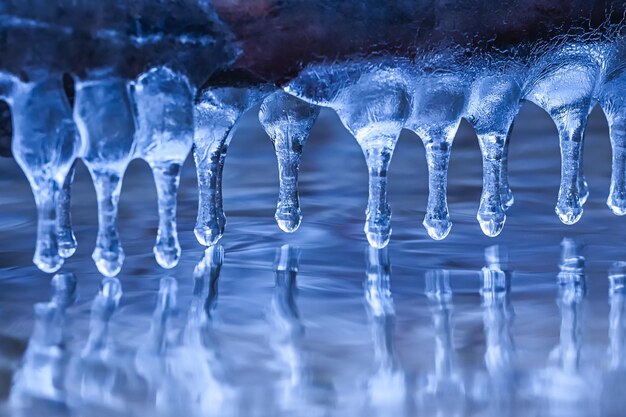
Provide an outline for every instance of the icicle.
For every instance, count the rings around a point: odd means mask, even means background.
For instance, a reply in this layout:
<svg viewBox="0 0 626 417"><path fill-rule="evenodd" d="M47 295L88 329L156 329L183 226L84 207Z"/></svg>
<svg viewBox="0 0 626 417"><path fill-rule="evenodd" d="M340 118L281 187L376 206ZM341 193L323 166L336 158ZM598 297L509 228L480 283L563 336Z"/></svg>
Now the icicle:
<svg viewBox="0 0 626 417"><path fill-rule="evenodd" d="M196 164L199 189L199 202L197 222L194 231L198 242L206 247L214 244L223 236L226 220L222 205L222 175L227 149L232 137L236 123L245 111L261 100L268 94L266 86L256 88L223 88L203 90L195 107L194 158Z"/></svg>
<svg viewBox="0 0 626 417"><path fill-rule="evenodd" d="M392 296L390 288L390 276L391 268L387 248L377 249L369 246L366 253L366 280L364 285L365 293L365 305L369 318L374 346L374 365L377 369L368 382L368 390L369 400L374 406L383 407L388 411L392 407L402 407L405 399L406 389L404 374L400 368L394 352L393 339L393 332L395 325L395 314Z"/></svg>
<svg viewBox="0 0 626 417"><path fill-rule="evenodd" d="M102 353L107 349L108 337L108 328L110 319L117 309L122 295L122 289L121 284L117 278L111 277L107 277L102 280L100 291L94 299L91 308L90 330L88 340L81 356L86 357Z"/></svg>
<svg viewBox="0 0 626 417"><path fill-rule="evenodd" d="M442 240L449 234L452 224L450 220L447 203L447 176L452 140L439 142L435 142L430 140L425 140L426 157L428 166L429 186L429 191L426 214L423 223L430 237L436 240Z"/></svg>
<svg viewBox="0 0 626 417"><path fill-rule="evenodd" d="M59 254L64 258L69 258L75 253L77 246L77 242L73 231L71 219L71 185L74 179L75 171L75 164L74 164L67 175L63 184L59 192L56 210L57 220L57 233Z"/></svg>
<svg viewBox="0 0 626 417"><path fill-rule="evenodd" d="M10 100L12 108L14 138L12 144L13 155L30 182L38 209L38 223L37 242L33 261L44 272L53 272L59 269L63 263L63 258L59 254L56 211L58 194L77 155L80 143L60 77L57 79L52 77L16 86Z"/></svg>
<svg viewBox="0 0 626 417"><path fill-rule="evenodd" d="M508 210L514 203L514 196L509 184L508 165L509 149L511 137L511 133L513 129L513 122L508 130L502 154L500 179L501 183L501 201L505 210Z"/></svg>
<svg viewBox="0 0 626 417"><path fill-rule="evenodd" d="M609 364L608 366L610 370L626 369L626 353L625 355L626 337L625 303L626 299L626 262L615 262L609 271L609 302L610 306L609 321Z"/></svg>
<svg viewBox="0 0 626 417"><path fill-rule="evenodd" d="M512 204L512 195L507 180L508 139L513 121L520 107L521 91L518 80L512 75L497 74L480 77L472 87L467 112L468 119L476 130L481 150L483 165L483 189L477 218L484 234L491 237L499 235L504 225L506 218L505 210Z"/></svg>
<svg viewBox="0 0 626 417"><path fill-rule="evenodd" d="M587 109L567 109L563 111L556 111L550 114L556 122L559 133L561 153L561 180L557 205L555 210L562 222L569 225L576 223L582 215L583 211L582 204L583 204L581 184L585 180L581 178L581 168L583 145L583 133L586 125Z"/></svg>
<svg viewBox="0 0 626 417"><path fill-rule="evenodd" d="M134 85L134 97L137 114L136 155L147 161L152 170L158 194L159 218L159 226L157 238L153 251L158 262L163 268L173 268L179 261L181 250L177 235L176 218L176 199L180 178L181 167L191 148L193 141L193 92L187 79L183 76L163 67L159 67L141 75Z"/></svg>
<svg viewBox="0 0 626 417"><path fill-rule="evenodd" d="M282 91L277 91L263 101L259 114L259 119L274 145L278 163L280 187L279 196L275 217L280 228L287 233L295 232L299 228L302 217L299 203L298 184L298 174L302 149L308 137L310 131L319 113L319 107L311 105Z"/></svg>
<svg viewBox="0 0 626 417"><path fill-rule="evenodd" d="M368 169L369 188L364 231L370 245L376 248L383 248L388 244L391 236L391 209L387 199L387 176L391 160L398 138L410 111L410 98L406 81L401 73L389 70L379 70L381 71L362 75L357 84L347 89L342 98L334 107L343 123L356 139L364 155Z"/></svg>
<svg viewBox="0 0 626 417"><path fill-rule="evenodd" d="M95 187L98 203L98 234L95 249L92 256L99 271L106 276L114 276L118 274L122 266L125 257L120 241L117 223L118 217L118 207L123 175L133 154L133 149L135 128L126 81L116 78L77 82L74 116L82 136L85 151L82 158L90 173Z"/></svg>
<svg viewBox="0 0 626 417"><path fill-rule="evenodd" d="M609 124L609 131L612 150L612 170L609 197L607 199L607 204L614 214L622 216L626 213L626 120L624 115L614 116L607 112L607 117ZM626 106L621 110L626 113Z"/></svg>
<svg viewBox="0 0 626 417"><path fill-rule="evenodd" d="M207 328L211 321L213 311L217 300L218 292L218 281L223 263L224 251L221 245L218 244L207 247L201 260L196 266L194 270L194 280L193 297L190 305L187 324L185 330L184 337L186 342L194 346L203 345L210 348L210 341L206 339L208 335Z"/></svg>

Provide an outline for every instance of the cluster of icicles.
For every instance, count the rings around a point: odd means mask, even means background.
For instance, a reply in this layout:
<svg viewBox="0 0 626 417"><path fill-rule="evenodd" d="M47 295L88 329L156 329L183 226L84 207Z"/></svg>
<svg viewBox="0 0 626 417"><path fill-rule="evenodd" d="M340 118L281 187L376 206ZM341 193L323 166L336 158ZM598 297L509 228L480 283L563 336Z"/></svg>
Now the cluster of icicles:
<svg viewBox="0 0 626 417"><path fill-rule="evenodd" d="M563 224L577 223L589 191L582 172L583 133L589 112L598 103L608 118L613 154L613 171L608 205L616 215L626 214L626 47L621 37L608 42L568 41L524 59L475 56L460 63L454 52L407 60L387 58L309 65L282 87L264 84L198 87L185 76L166 67L153 68L133 80L122 79L112 71L76 80L73 109L64 93L62 77L51 73L25 82L9 75L2 77L2 97L10 104L13 120L12 153L30 181L39 211L38 235L34 263L45 272L55 272L77 248L70 221L70 187L73 163L80 157L90 171L98 197L99 229L93 257L100 272L111 277L120 271L124 256L117 229L117 213L122 177L131 158L144 158L152 168L158 192L160 222L154 253L160 265L169 269L177 264L180 254L176 228L176 198L181 166L192 147L199 181L199 207L195 234L201 245L212 246L223 236L226 221L222 205L222 172L229 143L239 119L249 109L260 103L259 119L274 145L279 167L280 189L275 218L285 232L295 232L301 221L297 183L301 152L321 106L332 108L363 149L369 172L369 196L364 230L370 245L380 249L389 243L391 210L386 197L387 174L397 139L403 128L417 133L425 145L430 187L424 225L432 239L444 239L452 228L446 200L447 173L452 143L461 119L466 118L476 129L483 158L483 190L477 218L485 235L497 236L502 230L513 197L507 181L507 139L522 100L532 101L548 112L558 128L562 158L561 181L556 211Z"/></svg>

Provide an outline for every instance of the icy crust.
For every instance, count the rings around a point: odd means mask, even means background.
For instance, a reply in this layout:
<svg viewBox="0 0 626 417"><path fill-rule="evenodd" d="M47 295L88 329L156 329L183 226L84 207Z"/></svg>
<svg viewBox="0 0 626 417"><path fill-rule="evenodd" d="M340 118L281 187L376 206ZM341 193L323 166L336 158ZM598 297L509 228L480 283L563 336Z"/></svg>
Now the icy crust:
<svg viewBox="0 0 626 417"><path fill-rule="evenodd" d="M113 277L121 271L125 255L116 225L122 175L133 158L142 158L151 166L158 192L159 228L153 252L160 266L174 268L180 257L176 220L176 199L182 163L193 147L199 185L198 215L194 232L201 245L213 247L225 232L226 218L222 200L222 175L230 142L243 114L260 104L259 120L274 145L281 178L275 219L282 231L295 232L303 219L298 190L300 158L321 106L333 109L361 147L368 169L369 193L363 230L372 248L384 248L392 237L391 208L387 200L387 176L397 139L403 128L414 132L424 144L428 168L429 194L423 224L431 239L445 239L453 224L447 205L447 171L453 143L461 118L469 121L476 130L483 159L483 190L476 220L485 234L495 238L502 230L514 198L507 179L508 136L523 99L543 107L557 126L561 151L561 180L555 211L565 225L579 221L589 191L582 171L583 135L588 114L599 103L609 119L613 152L613 172L608 206L618 215L626 214L626 124L624 91L626 84L623 5L583 2L571 8L557 1L544 10L538 2L516 9L513 1L486 10L463 3L438 8L418 1L385 5L368 1L342 3L334 9L329 1L288 3L265 1L115 1L110 4L64 0L50 7L36 0L0 2L0 96L10 105L12 122L11 152L31 183L40 216L34 263L46 272L55 272L76 249L70 214L70 193L74 162L80 158L88 168L97 192L99 228L93 259L102 274Z"/></svg>

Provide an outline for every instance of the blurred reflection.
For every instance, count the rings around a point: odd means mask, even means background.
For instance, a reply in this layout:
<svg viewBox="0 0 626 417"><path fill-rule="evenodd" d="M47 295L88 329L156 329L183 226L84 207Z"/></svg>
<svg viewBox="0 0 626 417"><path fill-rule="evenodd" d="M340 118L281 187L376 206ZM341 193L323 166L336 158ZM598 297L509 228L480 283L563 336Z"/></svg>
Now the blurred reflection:
<svg viewBox="0 0 626 417"><path fill-rule="evenodd" d="M104 278L99 292L92 301L88 340L82 352L70 362L69 371L69 382L67 388L70 393L69 403L75 405L90 405L110 407L117 409L123 408L124 404L121 398L116 397L113 391L120 361L116 360L109 333L109 321L118 307L122 292L121 284L117 278Z"/></svg>
<svg viewBox="0 0 626 417"><path fill-rule="evenodd" d="M149 391L153 396L157 409L165 413L191 415L227 415L233 411L227 407L226 401L234 394L219 378L216 372L218 368L211 330L211 315L217 296L217 283L223 259L223 248L218 245L208 248L194 272L194 291L182 342L177 344L171 337L170 322L176 308L177 294L177 284L175 279L167 276L161 280L157 303L153 315L148 341L138 350L135 361L136 370L147 382Z"/></svg>
<svg viewBox="0 0 626 417"><path fill-rule="evenodd" d="M609 303L610 307L609 320L609 337L608 364L603 383L602 404L602 415L609 417L622 416L626 407L626 398L623 394L623 388L626 383L626 352L624 348L626 335L625 326L626 268L626 262L615 262L609 271Z"/></svg>
<svg viewBox="0 0 626 417"><path fill-rule="evenodd" d="M403 415L405 406L406 392L405 376L394 353L393 336L395 320L395 314L392 296L390 288L390 262L387 248L379 249L368 247L366 257L367 265L365 286L365 303L371 327L374 347L374 366L376 370L368 382L368 397L370 405L381 415Z"/></svg>
<svg viewBox="0 0 626 417"><path fill-rule="evenodd" d="M418 387L417 400L418 409L425 415L447 417L464 415L465 409L465 383L456 356L453 339L452 300L452 291L449 279L449 272L445 270L432 270L427 272L425 292L429 300L435 338L435 371L426 376L426 380Z"/></svg>
<svg viewBox="0 0 626 417"><path fill-rule="evenodd" d="M596 372L593 368L582 369L580 361L582 341L581 337L583 304L586 293L586 284L584 272L585 259L581 254L582 248L579 243L571 239L565 238L562 242L561 260L559 265L560 271L557 277L558 289L557 304L561 313L560 341L550 354L550 362L547 368L541 372L536 388L536 393L539 398L543 397L547 403L549 415L562 416L587 416L597 414L597 405L599 382Z"/></svg>
<svg viewBox="0 0 626 417"><path fill-rule="evenodd" d="M12 405L19 408L37 406L37 401L55 402L59 407L63 407L65 403L65 392L64 388L67 354L64 347L65 337L63 328L66 309L76 301L76 277L70 273L61 273L54 276L51 282L52 288L51 302L37 303L34 307L34 327L25 352L21 369L15 374L10 399Z"/></svg>
<svg viewBox="0 0 626 417"><path fill-rule="evenodd" d="M514 359L515 351L511 329L514 317L514 311L511 304L510 295L511 274L508 268L508 254L504 248L495 245L485 249L485 256L486 266L481 269L482 285L480 292L481 296L486 347L484 358L488 376L487 383L477 388L481 391L479 397L487 401L490 412L496 415L509 415L515 408L514 402L517 384L514 366Z"/></svg>

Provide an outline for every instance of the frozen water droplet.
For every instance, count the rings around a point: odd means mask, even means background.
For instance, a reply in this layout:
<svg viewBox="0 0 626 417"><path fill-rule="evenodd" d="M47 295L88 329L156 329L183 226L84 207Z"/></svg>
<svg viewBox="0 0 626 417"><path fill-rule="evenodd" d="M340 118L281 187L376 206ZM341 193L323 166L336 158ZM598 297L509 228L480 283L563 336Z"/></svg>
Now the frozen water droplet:
<svg viewBox="0 0 626 417"><path fill-rule="evenodd" d="M228 146L232 138L237 121L249 108L263 99L268 93L266 85L256 88L220 88L203 90L194 111L195 116L194 149L193 153L197 171L199 195L198 214L194 232L199 243L205 246L210 246L218 242L224 232L226 221L222 204L222 175Z"/></svg>
<svg viewBox="0 0 626 417"><path fill-rule="evenodd" d="M429 177L429 191L427 209L423 223L429 236L436 240L443 240L449 233L452 226L448 212L447 199L447 175L451 144L444 141L439 143L431 142L425 143Z"/></svg>
<svg viewBox="0 0 626 417"><path fill-rule="evenodd" d="M176 215L176 199L179 183L181 167L191 148L193 141L193 90L185 77L166 68L159 67L142 74L134 84L133 95L137 115L136 154L148 162L152 169L158 195L159 217L159 227L156 242L153 250L158 263L165 268L172 268L178 264L181 251L177 236Z"/></svg>
<svg viewBox="0 0 626 417"><path fill-rule="evenodd" d="M273 143L278 163L280 188L275 218L280 228L287 233L295 232L299 228L302 217L299 204L298 185L298 174L302 150L311 129L319 113L319 107L311 105L282 91L278 91L264 99L259 112L259 119Z"/></svg>
<svg viewBox="0 0 626 417"><path fill-rule="evenodd" d="M92 256L99 271L106 276L116 276L121 269L124 259L124 253L121 246L117 222L118 218L118 207L123 175L133 153L135 127L126 81L116 78L103 79L77 82L74 115L84 143L83 161L89 170L95 187L98 203L98 232L96 246Z"/></svg>
<svg viewBox="0 0 626 417"><path fill-rule="evenodd" d="M75 167L72 166L60 190L59 191L57 205L57 225L58 247L59 254L64 258L69 258L75 253L77 246L77 242L73 231L71 219L71 185L73 181L75 173Z"/></svg>
<svg viewBox="0 0 626 417"><path fill-rule="evenodd" d="M501 179L502 171L502 158L503 150L506 139L505 135L492 135L478 134L483 160L483 189L479 208L477 216L480 226L484 234L491 237L499 235L503 228L506 218L506 216L501 198L502 183Z"/></svg>
<svg viewBox="0 0 626 417"><path fill-rule="evenodd" d="M10 99L12 107L14 137L12 144L13 155L29 180L34 194L38 212L37 242L33 261L41 270L52 273L58 270L64 262L59 253L57 230L57 201L59 190L78 152L79 142L75 125L72 121L71 111L64 92L60 77L52 77L25 84L17 84Z"/></svg>

